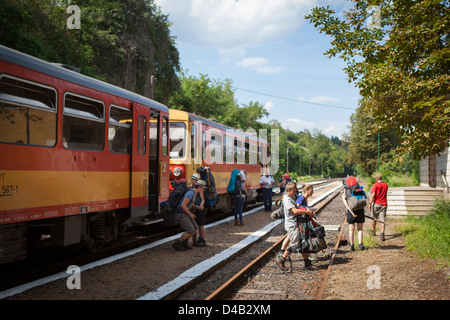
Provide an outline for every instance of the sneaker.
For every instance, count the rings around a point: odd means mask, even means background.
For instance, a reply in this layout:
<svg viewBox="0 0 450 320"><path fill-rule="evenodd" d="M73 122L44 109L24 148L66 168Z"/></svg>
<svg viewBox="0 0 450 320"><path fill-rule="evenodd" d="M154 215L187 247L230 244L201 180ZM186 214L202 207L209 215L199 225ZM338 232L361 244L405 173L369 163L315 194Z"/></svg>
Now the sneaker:
<svg viewBox="0 0 450 320"><path fill-rule="evenodd" d="M354 245L352 244L350 244L350 249L351 251L355 251Z"/></svg>
<svg viewBox="0 0 450 320"><path fill-rule="evenodd" d="M363 245L364 244L359 244L359 248L362 252L363 251L366 249Z"/></svg>
<svg viewBox="0 0 450 320"><path fill-rule="evenodd" d="M279 256L275 261L276 263L280 269L284 269L286 268L285 265L286 259L281 256Z"/></svg>
<svg viewBox="0 0 450 320"><path fill-rule="evenodd" d="M181 243L183 248L187 250L191 250L193 248L189 246L188 243L188 239L187 239L182 242Z"/></svg>
<svg viewBox="0 0 450 320"><path fill-rule="evenodd" d="M204 247L206 246L206 242L205 239L201 238L199 238L197 242L194 245L198 247Z"/></svg>
<svg viewBox="0 0 450 320"><path fill-rule="evenodd" d="M383 233L381 233L380 236L381 241L385 241L385 234Z"/></svg>
<svg viewBox="0 0 450 320"><path fill-rule="evenodd" d="M176 250L177 251L184 251L186 250L183 246L181 242L178 240L176 240L172 246L172 248Z"/></svg>

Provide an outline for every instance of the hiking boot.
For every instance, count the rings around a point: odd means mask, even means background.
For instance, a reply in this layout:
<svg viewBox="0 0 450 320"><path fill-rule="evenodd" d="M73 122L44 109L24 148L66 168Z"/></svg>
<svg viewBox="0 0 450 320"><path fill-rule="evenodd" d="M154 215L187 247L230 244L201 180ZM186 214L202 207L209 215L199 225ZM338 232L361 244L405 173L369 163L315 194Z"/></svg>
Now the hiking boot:
<svg viewBox="0 0 450 320"><path fill-rule="evenodd" d="M198 247L204 247L206 246L206 242L205 239L201 238L199 238L197 242L194 245Z"/></svg>
<svg viewBox="0 0 450 320"><path fill-rule="evenodd" d="M189 246L188 243L188 239L184 240L182 243L181 241L182 247L186 250L190 250L193 248Z"/></svg>
<svg viewBox="0 0 450 320"><path fill-rule="evenodd" d="M362 252L363 251L366 249L363 245L364 244L359 244L359 248Z"/></svg>
<svg viewBox="0 0 450 320"><path fill-rule="evenodd" d="M383 233L381 233L380 236L381 241L385 241L385 234Z"/></svg>
<svg viewBox="0 0 450 320"><path fill-rule="evenodd" d="M355 251L354 244L350 244L350 249L351 251Z"/></svg>
<svg viewBox="0 0 450 320"><path fill-rule="evenodd" d="M241 220L239 224L240 226L244 226L244 224L242 220Z"/></svg>
<svg viewBox="0 0 450 320"><path fill-rule="evenodd" d="M304 261L305 265L304 267L305 269L309 269L311 267L312 263L312 261L308 259L305 259Z"/></svg>
<svg viewBox="0 0 450 320"><path fill-rule="evenodd" d="M183 246L181 242L178 240L177 240L173 243L172 248L175 249L177 251L184 251L186 250Z"/></svg>
<svg viewBox="0 0 450 320"><path fill-rule="evenodd" d="M235 226L238 226L239 225L237 220L235 220Z"/></svg>

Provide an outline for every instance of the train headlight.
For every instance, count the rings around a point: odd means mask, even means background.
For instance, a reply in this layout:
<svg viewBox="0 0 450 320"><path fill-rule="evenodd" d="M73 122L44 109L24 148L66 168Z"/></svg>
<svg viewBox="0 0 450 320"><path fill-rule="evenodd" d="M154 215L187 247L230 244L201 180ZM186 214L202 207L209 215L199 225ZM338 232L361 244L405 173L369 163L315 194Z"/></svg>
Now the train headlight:
<svg viewBox="0 0 450 320"><path fill-rule="evenodd" d="M175 168L173 172L173 175L176 177L180 177L182 174L182 170L179 168Z"/></svg>

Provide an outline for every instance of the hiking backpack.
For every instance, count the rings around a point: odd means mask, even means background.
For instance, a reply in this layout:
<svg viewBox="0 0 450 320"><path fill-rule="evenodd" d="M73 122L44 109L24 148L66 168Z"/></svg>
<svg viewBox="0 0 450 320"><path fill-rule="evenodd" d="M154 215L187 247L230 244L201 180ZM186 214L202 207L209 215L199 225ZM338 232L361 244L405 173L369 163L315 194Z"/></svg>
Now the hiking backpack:
<svg viewBox="0 0 450 320"><path fill-rule="evenodd" d="M170 194L168 199L167 204L163 209L163 216L164 220L161 224L168 227L179 225L176 219L176 211L178 206L186 193L189 189L185 180L175 182L174 188Z"/></svg>
<svg viewBox="0 0 450 320"><path fill-rule="evenodd" d="M343 182L345 189L346 194L347 202L352 212L359 210L364 209L367 203L367 197L363 189L358 183L355 177L351 176L346 179Z"/></svg>
<svg viewBox="0 0 450 320"><path fill-rule="evenodd" d="M240 172L241 171L237 169L233 169L233 172L232 170L231 175L227 189L227 192L231 194L234 194L236 181L237 177Z"/></svg>
<svg viewBox="0 0 450 320"><path fill-rule="evenodd" d="M197 168L197 171L200 175L202 181L203 179L206 183L205 196L205 202L206 206L212 207L215 206L218 200L218 196L216 188L215 180L210 170L210 168L201 166L203 167L201 167Z"/></svg>

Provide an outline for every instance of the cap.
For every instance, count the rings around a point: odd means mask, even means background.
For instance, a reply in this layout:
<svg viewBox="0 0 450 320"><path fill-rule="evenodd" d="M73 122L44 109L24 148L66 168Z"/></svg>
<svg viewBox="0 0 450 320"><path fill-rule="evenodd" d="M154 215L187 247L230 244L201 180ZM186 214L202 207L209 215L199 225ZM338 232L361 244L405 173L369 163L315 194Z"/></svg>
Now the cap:
<svg viewBox="0 0 450 320"><path fill-rule="evenodd" d="M192 173L191 179L194 179L199 180L200 179L200 175L196 173L194 173L193 175Z"/></svg>

